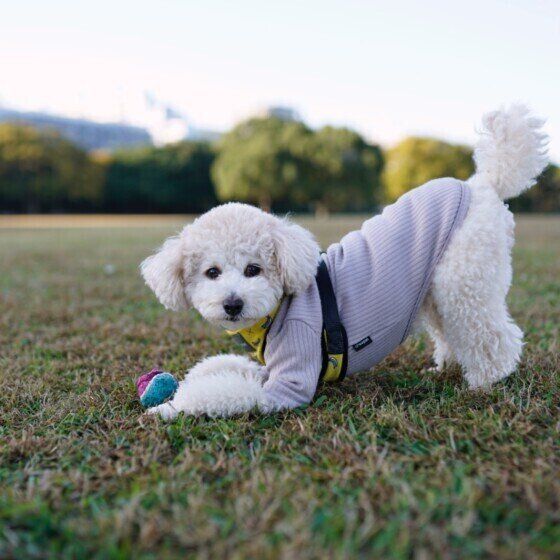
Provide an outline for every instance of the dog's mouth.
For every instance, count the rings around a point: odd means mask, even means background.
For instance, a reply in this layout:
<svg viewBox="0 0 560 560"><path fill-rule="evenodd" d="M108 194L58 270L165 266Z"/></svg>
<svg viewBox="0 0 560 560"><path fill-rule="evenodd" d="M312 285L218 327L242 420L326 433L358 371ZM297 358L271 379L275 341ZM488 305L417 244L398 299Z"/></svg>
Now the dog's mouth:
<svg viewBox="0 0 560 560"><path fill-rule="evenodd" d="M221 323L222 327L228 330L237 330L250 327L254 324L257 319L253 319L249 317L240 315L235 317L229 316L225 316Z"/></svg>

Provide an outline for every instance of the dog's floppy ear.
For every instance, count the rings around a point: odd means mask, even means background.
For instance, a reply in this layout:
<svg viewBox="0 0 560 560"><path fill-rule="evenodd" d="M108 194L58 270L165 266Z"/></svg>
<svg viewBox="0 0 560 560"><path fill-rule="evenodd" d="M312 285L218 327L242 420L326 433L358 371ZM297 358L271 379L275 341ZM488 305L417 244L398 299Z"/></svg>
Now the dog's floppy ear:
<svg viewBox="0 0 560 560"><path fill-rule="evenodd" d="M314 237L310 232L298 225L291 223L288 219L276 221L272 230L273 241L275 249L275 257L280 276L284 287L284 291L288 295L302 293L314 280L320 254L320 248Z"/></svg>
<svg viewBox="0 0 560 560"><path fill-rule="evenodd" d="M155 254L145 259L140 265L141 273L146 283L154 292L159 301L168 309L177 311L188 307L183 280L184 268L187 260L184 251L182 234L167 239Z"/></svg>

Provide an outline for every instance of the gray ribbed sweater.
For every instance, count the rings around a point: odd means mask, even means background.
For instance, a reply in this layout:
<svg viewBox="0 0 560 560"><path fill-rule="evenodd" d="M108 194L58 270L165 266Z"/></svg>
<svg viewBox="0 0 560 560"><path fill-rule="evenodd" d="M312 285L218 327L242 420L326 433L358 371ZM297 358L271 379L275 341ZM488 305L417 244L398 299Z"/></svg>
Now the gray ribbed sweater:
<svg viewBox="0 0 560 560"><path fill-rule="evenodd" d="M445 178L431 181L401 197L396 203L385 208L382 214L365 221L360 230L352 232L328 248L325 258L336 296L340 317L348 336L348 375L371 368L405 340L428 288L433 272L455 229L461 224L469 206L470 190L466 184L455 179ZM284 301L269 331L264 355L269 377L264 387L268 404L272 409L289 408L310 402L316 390L322 363L321 341L322 315L319 293L314 281L305 292Z"/></svg>

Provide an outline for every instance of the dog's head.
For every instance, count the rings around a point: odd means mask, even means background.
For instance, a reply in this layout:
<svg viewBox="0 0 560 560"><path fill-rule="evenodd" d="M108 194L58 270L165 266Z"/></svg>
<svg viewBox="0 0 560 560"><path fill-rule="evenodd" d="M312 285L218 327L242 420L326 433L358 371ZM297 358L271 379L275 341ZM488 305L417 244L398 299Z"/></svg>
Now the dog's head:
<svg viewBox="0 0 560 560"><path fill-rule="evenodd" d="M301 293L314 281L319 254L319 246L310 232L286 219L280 219L251 206L238 203L228 203L211 210L184 228L179 235L167 239L161 248L141 264L141 272L147 284L166 308L174 310L186 309L191 304L208 322L235 330L249 326L272 311L282 296Z"/></svg>

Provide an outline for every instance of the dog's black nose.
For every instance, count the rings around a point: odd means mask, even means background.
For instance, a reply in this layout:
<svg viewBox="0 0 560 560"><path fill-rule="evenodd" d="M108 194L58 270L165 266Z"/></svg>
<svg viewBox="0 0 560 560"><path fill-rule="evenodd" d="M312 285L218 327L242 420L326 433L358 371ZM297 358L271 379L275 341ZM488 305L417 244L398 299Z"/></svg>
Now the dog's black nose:
<svg viewBox="0 0 560 560"><path fill-rule="evenodd" d="M244 302L240 298L232 296L226 299L223 304L223 307L226 313L231 317L235 317L240 314L243 308Z"/></svg>

